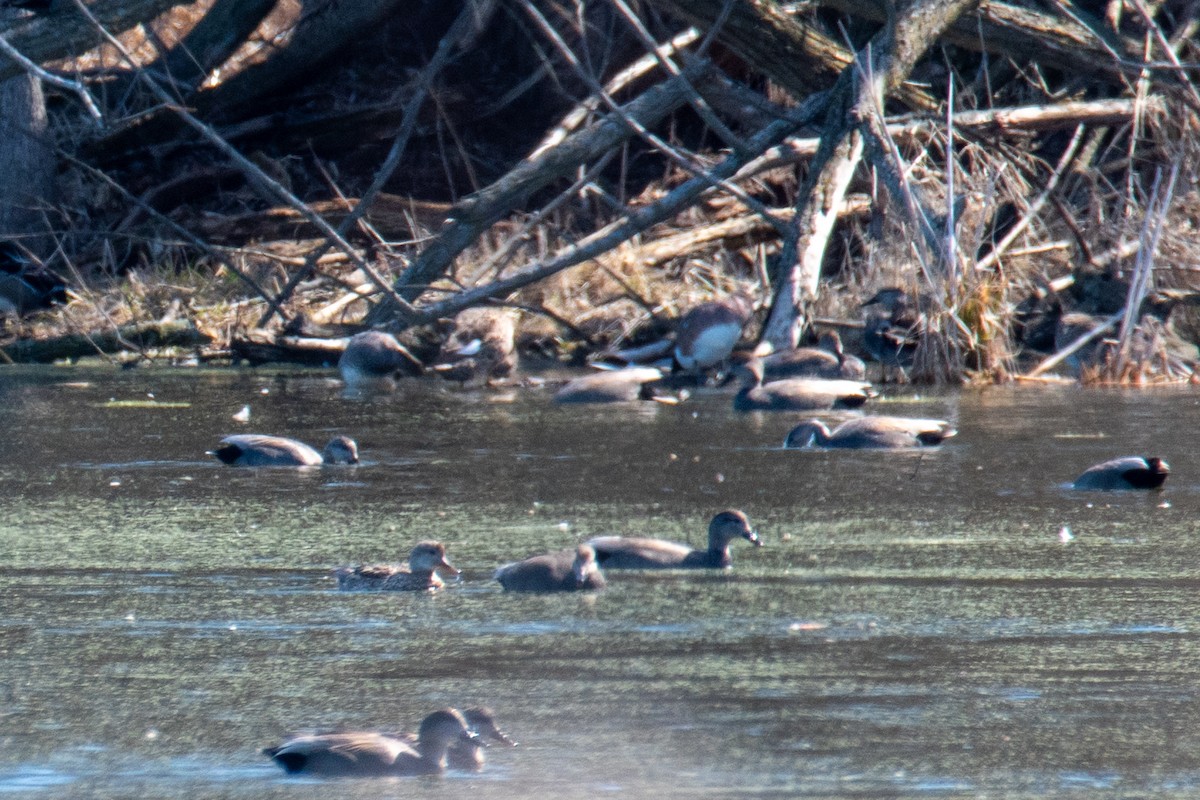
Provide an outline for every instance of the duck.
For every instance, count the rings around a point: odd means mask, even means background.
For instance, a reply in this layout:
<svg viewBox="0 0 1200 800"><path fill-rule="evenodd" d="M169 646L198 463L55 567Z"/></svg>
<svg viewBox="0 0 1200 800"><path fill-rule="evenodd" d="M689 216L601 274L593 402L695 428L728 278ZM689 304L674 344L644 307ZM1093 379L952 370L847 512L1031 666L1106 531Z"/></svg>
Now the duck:
<svg viewBox="0 0 1200 800"><path fill-rule="evenodd" d="M864 311L863 345L873 359L882 364L885 370L890 367L897 369L904 380L907 380L906 369L912 366L916 349L926 324L925 316L906 291L897 287L884 287L860 306Z"/></svg>
<svg viewBox="0 0 1200 800"><path fill-rule="evenodd" d="M355 391L392 391L395 387L395 380L398 375L420 375L423 371L423 366L392 334L382 331L371 330L358 333L351 337L338 362L338 366L342 379L348 388Z"/></svg>
<svg viewBox="0 0 1200 800"><path fill-rule="evenodd" d="M449 748L459 743L470 744L478 741L478 735L470 730L462 714L453 708L443 708L426 716L419 729L415 747L397 736L371 731L353 731L295 736L274 747L265 748L262 752L273 760L289 774L304 774L331 777L371 777L437 774L445 772Z"/></svg>
<svg viewBox="0 0 1200 800"><path fill-rule="evenodd" d="M796 377L814 377L834 379L864 380L866 375L865 364L858 357L844 352L842 340L836 331L828 331L822 334L816 347L798 347L763 355L764 380L771 381Z"/></svg>
<svg viewBox="0 0 1200 800"><path fill-rule="evenodd" d="M468 742L461 741L453 743L448 750L447 759L449 768L479 772L485 764L484 747L487 742L495 742L513 748L518 744L498 728L493 711L489 707L477 706L462 709L461 713L470 731L476 734L478 738ZM418 734L409 732L396 735L411 746L415 746L418 740Z"/></svg>
<svg viewBox="0 0 1200 800"><path fill-rule="evenodd" d="M741 387L733 400L733 408L738 411L765 410L779 411L788 410L821 410L833 408L858 408L875 395L869 383L860 381L817 378L793 378L763 384L763 367L760 359L752 358L736 365L730 375L741 380Z"/></svg>
<svg viewBox="0 0 1200 800"><path fill-rule="evenodd" d="M702 303L690 309L681 317L676 330L673 356L675 364L682 370L696 373L724 364L732 353L753 313L753 305L749 297L743 294L735 294L720 300Z"/></svg>
<svg viewBox="0 0 1200 800"><path fill-rule="evenodd" d="M621 369L597 372L572 379L562 386L554 396L554 403L561 404L606 403L657 399L652 385L664 379L663 371L655 367L629 367Z"/></svg>
<svg viewBox="0 0 1200 800"><path fill-rule="evenodd" d="M756 547L764 546L762 540L752 527L746 514L740 510L728 509L718 513L711 519L708 529L708 547L704 550L693 548L689 545L653 538L607 536L592 538L587 543L595 552L597 561L603 569L727 568L731 566L730 544L737 539L745 539Z"/></svg>
<svg viewBox="0 0 1200 800"><path fill-rule="evenodd" d="M495 572L495 578L507 591L530 592L544 592L594 590L603 589L606 585L605 579L597 564L596 553L590 545L582 544L574 548L534 556L502 566Z"/></svg>
<svg viewBox="0 0 1200 800"><path fill-rule="evenodd" d="M515 326L512 314L506 310L493 308L469 308L459 313L455 319L453 331L444 343L431 369L448 380L464 383L481 383L508 378L518 365L514 342Z"/></svg>
<svg viewBox="0 0 1200 800"><path fill-rule="evenodd" d="M1126 456L1109 460L1090 467L1072 483L1073 489L1096 490L1159 489L1170 474L1170 467L1166 461L1158 457Z"/></svg>
<svg viewBox="0 0 1200 800"><path fill-rule="evenodd" d="M68 284L62 277L31 257L28 251L11 241L0 241L0 316L21 316L57 305L65 304L68 300Z"/></svg>
<svg viewBox="0 0 1200 800"><path fill-rule="evenodd" d="M811 419L796 426L788 435L784 443L784 448L821 447L825 448L892 449L939 445L946 439L956 435L957 431L945 420L883 416L863 416L846 421L836 426L832 431L822 422L816 419Z"/></svg>
<svg viewBox="0 0 1200 800"><path fill-rule="evenodd" d="M321 452L298 440L278 436L257 434L236 434L221 439L218 449L208 452L225 464L235 466L309 466L359 463L357 444L353 439L342 435L333 437Z"/></svg>
<svg viewBox="0 0 1200 800"><path fill-rule="evenodd" d="M452 575L459 575L460 571L448 561L445 547L440 541L426 540L417 543L413 548L406 564L376 564L337 568L333 574L337 581L339 591L436 591L444 586L444 582L437 573L442 570Z"/></svg>

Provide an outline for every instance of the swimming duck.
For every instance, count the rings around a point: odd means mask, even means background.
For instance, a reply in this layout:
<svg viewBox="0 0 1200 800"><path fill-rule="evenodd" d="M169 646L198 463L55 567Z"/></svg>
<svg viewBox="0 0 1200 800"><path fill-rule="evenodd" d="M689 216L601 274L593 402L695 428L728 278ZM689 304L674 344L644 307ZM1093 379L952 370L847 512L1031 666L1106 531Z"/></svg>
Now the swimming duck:
<svg viewBox="0 0 1200 800"><path fill-rule="evenodd" d="M495 579L508 591L539 592L570 591L600 589L605 588L606 582L596 562L596 553L589 545L583 544L573 548L534 556L502 566L495 572Z"/></svg>
<svg viewBox="0 0 1200 800"><path fill-rule="evenodd" d="M387 391L395 388L396 375L419 375L422 371L422 365L391 333L372 330L359 333L351 338L339 359L338 366L343 380L350 389L358 391Z"/></svg>
<svg viewBox="0 0 1200 800"><path fill-rule="evenodd" d="M379 591L435 591L443 587L444 583L436 571L443 570L455 576L461 572L447 560L445 546L438 541L426 540L417 543L413 548L406 564L378 564L339 568L333 573L337 580L339 590L348 591L374 590Z"/></svg>
<svg viewBox="0 0 1200 800"><path fill-rule="evenodd" d="M753 312L753 305L747 296L739 294L716 301L703 303L690 309L681 317L675 333L674 360L682 370L698 372L724 363L730 356Z"/></svg>
<svg viewBox="0 0 1200 800"><path fill-rule="evenodd" d="M554 402L561 404L625 402L656 399L652 384L662 380L664 374L656 367L631 367L616 370L602 371L572 379L561 387L554 396Z"/></svg>
<svg viewBox="0 0 1200 800"><path fill-rule="evenodd" d="M483 752L485 741L493 741L512 748L518 744L500 730L496 724L494 712L488 707L473 707L462 709L461 713L467 724L468 729L479 737L469 742L461 741L453 743L448 750L448 764L449 768L473 771L480 771L486 762ZM396 736L411 745L415 745L419 736L414 733L403 733Z"/></svg>
<svg viewBox="0 0 1200 800"><path fill-rule="evenodd" d="M1099 490L1156 489L1162 486L1170 473L1169 465L1162 458L1154 457L1126 456L1103 462L1089 468L1074 481L1073 489Z"/></svg>
<svg viewBox="0 0 1200 800"><path fill-rule="evenodd" d="M506 310L493 308L470 308L459 313L455 319L455 327L443 345L432 369L448 380L474 383L507 378L515 369L517 362L514 342L515 326L512 314Z"/></svg>
<svg viewBox="0 0 1200 800"><path fill-rule="evenodd" d="M254 434L238 434L223 438L218 449L209 452L225 464L237 466L313 466L325 464L357 464L359 460L356 442L348 437L339 435L331 439L320 453L305 443L285 437Z"/></svg>
<svg viewBox="0 0 1200 800"><path fill-rule="evenodd" d="M958 432L949 423L942 420L883 416L865 416L845 421L831 430L821 421L812 419L798 425L789 433L784 443L785 448L821 447L828 448L913 448L923 446L935 446Z"/></svg>
<svg viewBox="0 0 1200 800"><path fill-rule="evenodd" d="M708 548L704 550L694 549L688 545L660 539L616 536L593 537L588 543L595 551L597 560L603 568L653 569L664 568L725 568L731 566L732 560L729 550L730 543L740 538L746 539L756 547L764 545L761 539L752 528L747 516L742 511L730 509L716 514L710 522L708 532Z"/></svg>
<svg viewBox="0 0 1200 800"><path fill-rule="evenodd" d="M822 334L817 347L799 347L768 354L762 357L764 380L769 381L797 377L814 377L834 379L865 380L865 364L857 357L844 352L840 336L834 330Z"/></svg>
<svg viewBox="0 0 1200 800"><path fill-rule="evenodd" d="M741 379L741 387L733 401L733 408L738 411L763 410L820 410L834 408L857 408L864 404L868 398L875 396L869 383L857 381L816 378L793 378L763 384L763 367L760 359L752 358L735 366L730 374Z"/></svg>
<svg viewBox="0 0 1200 800"><path fill-rule="evenodd" d="M332 777L341 776L367 777L436 774L446 770L448 749L458 742L471 743L479 737L470 731L461 713L451 708L445 708L427 715L420 727L415 748L399 737L377 732L344 732L296 736L275 747L264 748L263 752L290 774L300 773Z"/></svg>

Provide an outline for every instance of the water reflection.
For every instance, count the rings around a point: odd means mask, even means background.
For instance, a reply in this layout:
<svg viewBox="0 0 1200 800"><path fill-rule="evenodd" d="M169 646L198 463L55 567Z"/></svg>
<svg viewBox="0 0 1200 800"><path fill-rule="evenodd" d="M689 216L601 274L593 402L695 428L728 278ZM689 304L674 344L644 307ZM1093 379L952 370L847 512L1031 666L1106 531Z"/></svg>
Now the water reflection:
<svg viewBox="0 0 1200 800"><path fill-rule="evenodd" d="M1191 568L1200 478L1194 393L1001 389L953 396L888 396L877 411L952 419L961 434L938 451L915 453L784 451L780 446L796 415L731 413L728 393L702 392L680 407L560 408L535 389L501 403L435 383L405 382L387 398L347 399L326 376L256 373L97 372L22 368L0 373L0 422L9 435L0 455L0 686L0 793L177 796L325 797L328 784L286 778L257 751L287 731L309 726L411 729L433 707L491 704L521 747L493 751L484 774L338 784L339 797L468 792L482 798L613 793L634 797L1029 795L1172 796L1196 792L1199 579ZM701 546L710 515L726 506L745 509L767 546L736 548L731 573L612 573L604 593L558 596L505 595L490 574L501 563L603 534L651 535ZM321 442L342 431L358 439L364 463L355 467L237 471L203 455L224 435L250 429L232 417L247 404L253 429ZM464 575L435 595L338 593L329 573L336 565L400 560L424 537L444 541ZM1162 454L1174 470L1162 493L1080 494L1063 488L1087 466L1116 454Z"/></svg>

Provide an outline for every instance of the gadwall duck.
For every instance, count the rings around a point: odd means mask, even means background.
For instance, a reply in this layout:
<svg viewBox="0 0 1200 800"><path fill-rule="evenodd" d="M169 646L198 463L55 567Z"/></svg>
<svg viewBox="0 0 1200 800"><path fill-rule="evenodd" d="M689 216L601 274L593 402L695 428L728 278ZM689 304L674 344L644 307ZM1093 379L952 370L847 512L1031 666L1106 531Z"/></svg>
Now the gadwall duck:
<svg viewBox="0 0 1200 800"><path fill-rule="evenodd" d="M430 713L420 725L415 748L397 736L375 732L342 732L295 736L276 747L265 748L263 752L290 774L307 774L333 777L340 776L369 777L435 774L446 771L449 747L459 742L472 743L479 737L470 731L462 715L450 707Z"/></svg>
<svg viewBox="0 0 1200 800"><path fill-rule="evenodd" d="M471 707L460 711L467 724L468 729L479 737L469 742L460 741L453 743L448 751L447 761L449 768L472 771L480 771L485 763L484 748L487 742L495 742L513 748L518 744L498 728L493 710L486 707ZM414 747L418 739L417 733L403 733L396 736Z"/></svg>
<svg viewBox="0 0 1200 800"><path fill-rule="evenodd" d="M68 302L67 283L61 276L37 262L24 250L11 241L0 241L0 315L22 316L29 313Z"/></svg>
<svg viewBox="0 0 1200 800"><path fill-rule="evenodd" d="M580 545L575 548L534 556L500 567L495 574L495 578L507 591L538 592L570 591L600 589L605 588L606 582L597 564L595 551L589 545Z"/></svg>
<svg viewBox="0 0 1200 800"><path fill-rule="evenodd" d="M875 395L869 383L857 381L814 378L794 378L763 384L763 365L759 359L753 358L734 367L731 376L741 380L741 387L733 400L733 408L738 411L765 410L824 410L834 408L858 408Z"/></svg>
<svg viewBox="0 0 1200 800"><path fill-rule="evenodd" d="M332 438L321 452L300 441L284 437L254 434L239 434L225 437L216 450L208 452L226 464L237 466L313 466L325 464L357 464L359 460L356 442L348 437L339 435Z"/></svg>
<svg viewBox="0 0 1200 800"><path fill-rule="evenodd" d="M864 362L855 356L845 353L840 336L834 330L823 333L816 347L799 347L767 354L762 357L764 380L769 381L798 377L815 377L833 379L864 380L866 372Z"/></svg>
<svg viewBox="0 0 1200 800"><path fill-rule="evenodd" d="M730 356L753 312L753 305L748 297L738 294L716 301L703 303L688 310L681 318L676 330L673 354L676 364L683 370L697 372L723 364Z"/></svg>
<svg viewBox="0 0 1200 800"><path fill-rule="evenodd" d="M1156 489L1162 486L1170 473L1169 465L1162 458L1154 457L1126 456L1103 462L1089 468L1074 481L1073 489L1097 490Z"/></svg>
<svg viewBox="0 0 1200 800"><path fill-rule="evenodd" d="M906 291L896 287L886 287L860 305L864 310L863 344L868 353L886 369L890 367L896 368L905 379L905 370L913 365L914 355L926 322L925 317Z"/></svg>
<svg viewBox="0 0 1200 800"><path fill-rule="evenodd" d="M452 575L457 575L461 572L447 560L445 546L440 542L430 540L417 543L413 548L406 564L378 564L339 568L333 573L337 581L339 590L348 591L435 591L443 587L444 583L436 571L443 570Z"/></svg>
<svg viewBox="0 0 1200 800"><path fill-rule="evenodd" d="M446 379L463 383L477 383L505 379L511 375L518 363L514 343L515 325L512 313L506 310L490 308L471 308L460 312L455 319L454 328L442 346L432 369Z"/></svg>
<svg viewBox="0 0 1200 800"><path fill-rule="evenodd" d="M659 539L616 536L605 536L592 539L587 543L594 549L598 561L603 568L653 569L668 568L726 568L731 566L730 543L738 539L745 539L757 547L764 545L761 539L751 526L748 517L742 511L730 509L716 514L710 522L708 530L708 546L706 550L695 549L688 545Z"/></svg>
<svg viewBox="0 0 1200 800"><path fill-rule="evenodd" d="M422 374L422 365L391 333L370 330L352 336L338 361L339 372L348 388L359 391L387 391L395 388L395 379L398 375L409 376Z"/></svg>
<svg viewBox="0 0 1200 800"><path fill-rule="evenodd" d="M554 396L554 402L561 404L626 402L657 399L653 385L663 379L663 371L653 367L631 367L621 369L597 372L572 379L561 387Z"/></svg>
<svg viewBox="0 0 1200 800"><path fill-rule="evenodd" d="M935 446L958 433L949 423L943 420L881 416L865 416L843 422L831 430L819 420L811 419L796 426L788 435L784 443L785 448L823 447L828 448L853 448L868 449L913 448L923 446Z"/></svg>

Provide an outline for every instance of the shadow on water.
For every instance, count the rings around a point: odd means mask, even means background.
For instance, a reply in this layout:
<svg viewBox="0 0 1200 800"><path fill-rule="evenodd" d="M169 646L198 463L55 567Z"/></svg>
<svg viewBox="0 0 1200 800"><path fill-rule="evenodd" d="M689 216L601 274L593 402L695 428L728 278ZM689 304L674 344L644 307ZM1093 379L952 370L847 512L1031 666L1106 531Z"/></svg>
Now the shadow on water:
<svg viewBox="0 0 1200 800"><path fill-rule="evenodd" d="M488 703L521 746L492 749L484 773L338 784L339 797L465 793L484 798L612 794L635 797L1124 796L1197 794L1200 578L1191 565L1200 501L1200 411L1194 393L995 389L958 395L885 397L883 413L952 418L961 434L933 453L785 452L779 442L802 415L732 414L727 393L703 392L681 406L557 408L537 389L502 397L417 381L382 399L347 399L327 377L264 373L102 372L18 369L0 374L0 421L8 435L0 463L0 653L0 795L119 797L326 797L328 783L285 778L258 750L292 729L339 726L412 729L433 707ZM734 545L734 570L724 573L611 573L607 591L583 595L505 595L490 577L498 564L604 533L648 534L702 545L709 516L724 507L742 507L767 542L762 549ZM355 436L365 462L358 467L249 470L227 469L204 455L224 435L242 430L288 434L319 446L335 432ZM421 538L441 539L463 575L437 595L337 593L328 571L338 564L402 560ZM1080 493L1064 488L1085 466L1123 454L1158 454L1170 461L1174 475L1161 493ZM249 404L250 424L232 419Z"/></svg>

